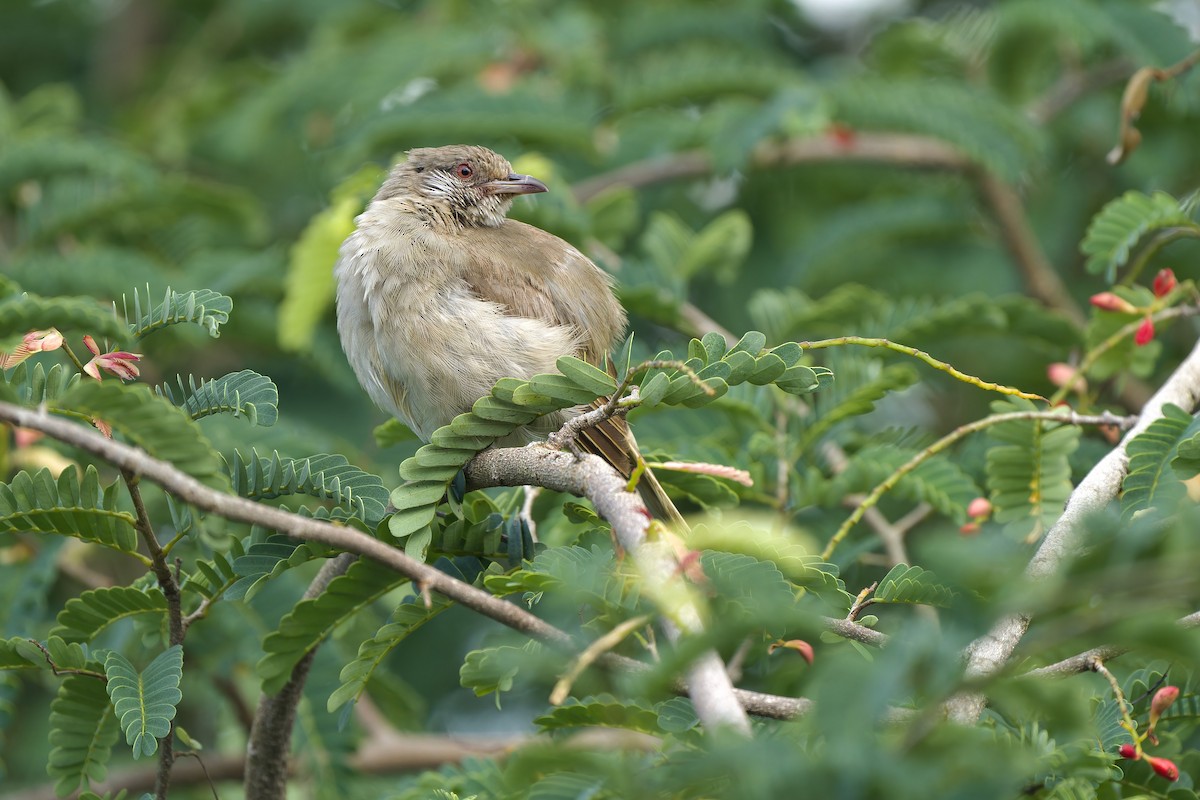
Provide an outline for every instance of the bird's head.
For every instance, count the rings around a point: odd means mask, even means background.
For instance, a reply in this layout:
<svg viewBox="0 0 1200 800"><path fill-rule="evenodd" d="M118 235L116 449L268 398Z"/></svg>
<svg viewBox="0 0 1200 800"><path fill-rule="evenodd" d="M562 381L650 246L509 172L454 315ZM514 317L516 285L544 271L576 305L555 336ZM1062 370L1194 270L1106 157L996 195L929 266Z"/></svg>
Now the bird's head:
<svg viewBox="0 0 1200 800"><path fill-rule="evenodd" d="M410 150L406 161L396 165L374 199L381 200L399 196L407 196L444 207L465 226L493 226L501 225L516 195L548 191L545 184L530 176L513 173L511 163L485 146L451 145L434 148L421 148Z"/></svg>

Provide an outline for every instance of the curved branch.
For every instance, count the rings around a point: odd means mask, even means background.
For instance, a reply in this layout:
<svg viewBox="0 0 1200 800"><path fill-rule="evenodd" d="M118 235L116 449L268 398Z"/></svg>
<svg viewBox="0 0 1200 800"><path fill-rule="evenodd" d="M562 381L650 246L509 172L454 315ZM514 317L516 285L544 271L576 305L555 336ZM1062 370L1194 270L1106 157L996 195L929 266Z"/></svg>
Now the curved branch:
<svg viewBox="0 0 1200 800"><path fill-rule="evenodd" d="M1162 405L1171 403L1191 412L1200 398L1200 342L1147 403L1137 423L1126 434L1119 445L1102 458L1072 493L1061 517L1048 532L1026 570L1026 576L1035 579L1054 573L1067 557L1077 552L1087 517L1104 509L1117 496L1128 467L1126 451L1131 440L1162 416ZM966 650L965 678L973 683L994 675L1004 667L1029 626L1030 617L1015 613L999 621L988 633L971 643ZM980 693L965 693L952 698L947 704L950 718L965 724L974 724L983 709L986 700Z"/></svg>
<svg viewBox="0 0 1200 800"><path fill-rule="evenodd" d="M245 797L266 799L286 797L292 733L297 709L307 677L319 644L301 658L293 668L289 680L277 694L262 697L255 715L248 742L244 781ZM311 599L322 593L334 578L344 573L357 558L349 553L342 553L324 563L303 595L303 599Z"/></svg>
<svg viewBox="0 0 1200 800"><path fill-rule="evenodd" d="M301 516L209 488L171 465L127 444L105 438L99 432L43 411L0 402L0 421L34 429L157 484L196 508L233 520L261 525L297 539L317 541L348 552L374 559L422 585L500 623L547 643L575 651L577 643L565 632L517 606L414 559L386 543L350 528ZM599 472L586 457L577 461L572 455L539 448L489 451L476 457L468 473L476 488L491 485L510 485L552 473L549 465L556 464L574 478L559 476L554 484L569 492L572 485L585 492L592 472ZM806 712L809 701L737 690L733 694L748 712L772 718L787 718ZM612 472L621 490L612 495L611 507L602 497L598 506L620 519L630 514L638 525L649 522L638 508L637 496L624 490L624 483ZM888 640L885 634L842 620L822 618L819 623L845 637L871 645L881 645ZM602 662L624 668L646 669L640 662L611 655ZM499 467L506 460L515 475L506 475Z"/></svg>

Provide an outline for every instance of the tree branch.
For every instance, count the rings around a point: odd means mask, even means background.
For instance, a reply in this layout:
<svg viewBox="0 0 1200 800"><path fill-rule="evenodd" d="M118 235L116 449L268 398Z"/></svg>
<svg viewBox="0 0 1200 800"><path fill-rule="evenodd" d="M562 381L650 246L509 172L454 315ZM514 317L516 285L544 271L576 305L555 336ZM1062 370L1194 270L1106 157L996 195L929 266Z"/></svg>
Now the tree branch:
<svg viewBox="0 0 1200 800"><path fill-rule="evenodd" d="M386 543L350 528L301 516L209 488L171 465L127 444L106 438L94 430L46 412L0 402L0 421L38 430L56 439L156 483L186 503L231 520L260 525L297 539L316 541L375 560L478 613L539 640L574 651L577 646L568 634L517 606L410 557ZM556 486L584 485L583 477L591 471L589 456L576 462L572 455L539 448L488 451L475 458L468 477L479 488L488 485L521 485L529 476L550 471L544 462L563 464L581 483L559 478ZM788 718L805 712L810 702L735 689L734 695L748 712L772 718ZM841 620L820 617L819 623L847 638L878 646L888 640L885 634ZM621 519L628 517L636 524L647 525L649 520L638 510L637 496L624 491L624 483L611 471L621 490L613 495L614 507L608 511ZM496 483L487 483L485 472L507 458L522 475L493 474ZM646 669L643 663L610 654L601 662L625 668Z"/></svg>
<svg viewBox="0 0 1200 800"><path fill-rule="evenodd" d="M1026 570L1026 576L1034 580L1052 574L1067 557L1076 553L1089 515L1102 511L1118 494L1128 466L1126 452L1129 442L1161 416L1163 404L1172 403L1191 413L1200 397L1200 342L1147 403L1138 421L1126 434L1119 445L1098 462L1072 493L1062 515L1046 535ZM999 621L989 633L972 642L965 651L965 678L973 683L996 674L1005 665L1029 626L1030 617L1015 613ZM984 707L985 699L980 693L964 693L953 698L946 704L950 718L965 724L974 724Z"/></svg>
<svg viewBox="0 0 1200 800"><path fill-rule="evenodd" d="M319 644L307 652L293 668L289 680L277 694L261 698L252 726L248 743L244 783L245 797L263 800L282 800L286 797L291 740L297 708L302 696L302 690ZM357 558L351 553L342 553L324 563L304 593L303 599L310 599L320 595L334 578L344 573Z"/></svg>

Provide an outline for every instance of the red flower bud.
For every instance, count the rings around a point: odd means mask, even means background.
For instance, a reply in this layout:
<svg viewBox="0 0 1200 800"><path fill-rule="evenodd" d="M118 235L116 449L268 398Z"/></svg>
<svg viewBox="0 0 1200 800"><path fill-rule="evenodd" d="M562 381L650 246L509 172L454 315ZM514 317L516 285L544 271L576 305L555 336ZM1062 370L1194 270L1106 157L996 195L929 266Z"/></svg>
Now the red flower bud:
<svg viewBox="0 0 1200 800"><path fill-rule="evenodd" d="M1143 346L1147 344L1154 338L1155 332L1153 321L1150 317L1146 317L1142 322L1135 333L1134 339L1136 346Z"/></svg>
<svg viewBox="0 0 1200 800"><path fill-rule="evenodd" d="M1135 745L1126 742L1119 747L1118 753L1121 758L1128 759L1133 759L1137 758L1137 751Z"/></svg>
<svg viewBox="0 0 1200 800"><path fill-rule="evenodd" d="M988 517L992 511L992 505L988 499L984 497L977 497L970 501L967 510L967 516L974 518L979 518Z"/></svg>
<svg viewBox="0 0 1200 800"><path fill-rule="evenodd" d="M980 523L972 521L965 524L960 527L960 533L964 536L974 535L974 534L979 532L980 528Z"/></svg>
<svg viewBox="0 0 1200 800"><path fill-rule="evenodd" d="M1094 295L1089 299L1092 305L1102 310L1123 313L1136 313L1137 309L1128 301L1111 292L1103 292Z"/></svg>
<svg viewBox="0 0 1200 800"><path fill-rule="evenodd" d="M1143 755L1144 760L1148 762L1155 773L1169 781L1177 781L1179 777L1179 772L1177 766L1171 761L1167 759L1154 757L1147 755Z"/></svg>
<svg viewBox="0 0 1200 800"><path fill-rule="evenodd" d="M1152 285L1152 289L1155 296L1160 298L1165 296L1173 290L1177 284L1176 276L1170 268L1164 268L1158 272L1153 281Z"/></svg>
<svg viewBox="0 0 1200 800"><path fill-rule="evenodd" d="M1168 685L1160 688L1154 695L1151 703L1150 712L1151 718L1157 718L1176 701L1180 693L1179 687Z"/></svg>

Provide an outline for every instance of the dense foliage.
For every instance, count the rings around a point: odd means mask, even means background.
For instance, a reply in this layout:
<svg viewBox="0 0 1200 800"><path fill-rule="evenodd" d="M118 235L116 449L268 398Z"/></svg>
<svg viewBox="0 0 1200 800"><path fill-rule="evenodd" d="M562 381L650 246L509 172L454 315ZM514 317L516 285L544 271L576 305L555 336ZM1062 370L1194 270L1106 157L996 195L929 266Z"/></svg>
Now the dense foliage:
<svg viewBox="0 0 1200 800"><path fill-rule="evenodd" d="M1200 34L1187 2L1020 0L974 5L945 3L838 32L815 27L798 5L770 0L555 2L38 2L5 5L0 44L0 420L25 407L130 445L203 487L377 538L571 634L570 646L500 624L371 559L339 563L335 546L254 524L75 444L11 428L0 444L0 794L152 791L159 766L175 759L171 797L207 797L237 797L255 710L295 702L293 785L301 797L443 798L1196 797L1197 604L1198 379L1188 353L1197 338L1200 78L1192 68ZM513 213L570 240L615 274L635 334L614 357L618 378L569 358L556 374L505 382L426 446L370 406L343 358L331 318L335 251L391 163L411 147L460 142L492 146L552 188ZM640 386L630 419L649 460L711 465L655 472L693 523L670 587L644 578L588 503L553 491L464 491L463 468L479 450L538 415L610 395L624 377ZM751 738L705 723L675 681L693 657L715 647L738 687L805 702L755 714ZM1183 385L1132 442L1122 492L1076 522L1059 518L1155 390ZM1017 615L1032 622L1002 664L980 667L970 646ZM662 632L685 593L704 628L672 645ZM982 714L948 720L943 709L978 691L989 701ZM1100 646L1100 656L1044 675L1024 674ZM642 661L641 669L579 654L596 647Z"/></svg>

